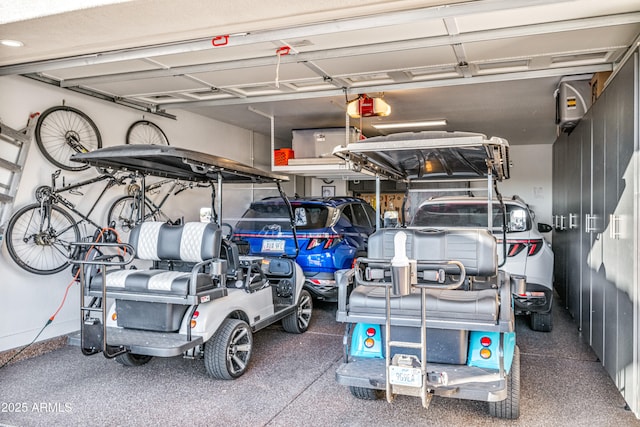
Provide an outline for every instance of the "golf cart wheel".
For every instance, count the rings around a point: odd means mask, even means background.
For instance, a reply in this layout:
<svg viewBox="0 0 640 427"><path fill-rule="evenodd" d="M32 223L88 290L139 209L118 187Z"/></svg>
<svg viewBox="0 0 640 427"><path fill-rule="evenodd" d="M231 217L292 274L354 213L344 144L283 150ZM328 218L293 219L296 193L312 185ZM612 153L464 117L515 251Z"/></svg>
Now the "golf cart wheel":
<svg viewBox="0 0 640 427"><path fill-rule="evenodd" d="M305 332L308 328L312 314L313 304L311 295L305 288L301 292L297 306L296 311L283 319L282 325L286 332L299 334Z"/></svg>
<svg viewBox="0 0 640 427"><path fill-rule="evenodd" d="M149 362L152 358L152 356L145 355L141 355L130 353L126 353L118 355L114 359L119 363L125 366L140 366L145 364Z"/></svg>
<svg viewBox="0 0 640 427"><path fill-rule="evenodd" d="M520 353L517 345L515 349L510 373L507 377L507 398L504 400L496 402L489 402L489 409L490 415L498 418L509 419L517 419L519 415L520 385Z"/></svg>
<svg viewBox="0 0 640 427"><path fill-rule="evenodd" d="M553 327L552 316L552 312L550 311L547 313L543 313L531 312L531 329L535 331L547 332L551 332Z"/></svg>
<svg viewBox="0 0 640 427"><path fill-rule="evenodd" d="M226 318L214 336L205 345L204 358L205 368L210 376L217 379L231 380L239 377L244 374L247 369L252 353L252 346L253 342L251 329L247 323L238 319Z"/></svg>
<svg viewBox="0 0 640 427"><path fill-rule="evenodd" d="M384 391L380 390L367 388L354 386L349 386L349 389L352 395L357 398L363 400L376 400L382 398L384 395Z"/></svg>

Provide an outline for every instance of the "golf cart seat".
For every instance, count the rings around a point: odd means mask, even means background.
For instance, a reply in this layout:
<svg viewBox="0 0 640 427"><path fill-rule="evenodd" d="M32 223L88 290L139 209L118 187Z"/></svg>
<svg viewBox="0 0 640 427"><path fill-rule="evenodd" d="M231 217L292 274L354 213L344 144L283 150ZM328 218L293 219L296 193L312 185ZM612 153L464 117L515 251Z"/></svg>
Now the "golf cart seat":
<svg viewBox="0 0 640 427"><path fill-rule="evenodd" d="M449 324L475 322L495 324L499 321L500 311L500 288L505 279L504 272L498 273L498 264L495 239L488 231L481 229L455 230L426 230L390 228L380 230L370 236L368 256L362 266L371 276L390 278L381 272L394 256L394 238L396 233L403 232L407 235L406 244L406 252L409 259L417 260L417 271L418 285L434 278L434 269L449 276L459 276L459 267L450 265L446 261L458 261L464 266L467 278L465 284L456 289L430 289L426 290L426 311L427 321L439 321ZM385 288L369 282L372 286L356 286L349 297L349 315L384 319L386 308ZM419 289L414 288L408 296L391 296L390 303L392 318L420 318L421 297ZM475 275L482 278L483 289L468 290L469 282ZM378 269L377 276L372 270Z"/></svg>
<svg viewBox="0 0 640 427"><path fill-rule="evenodd" d="M190 271L177 271L159 268L153 269L120 269L108 271L106 275L107 291L109 295L114 293L123 299L141 299L141 296L155 296L180 299L214 289L218 286L216 275L223 272L210 270L224 270L224 268L217 267L213 264L214 260L219 261L221 242L221 230L216 224L210 223L192 222L181 225L173 225L161 222L142 222L131 231L129 244L135 249L135 259L151 261L175 261L195 264ZM91 280L90 291L97 296L102 293L102 276L98 275ZM168 262L160 265L172 265ZM128 293L131 297L127 298Z"/></svg>

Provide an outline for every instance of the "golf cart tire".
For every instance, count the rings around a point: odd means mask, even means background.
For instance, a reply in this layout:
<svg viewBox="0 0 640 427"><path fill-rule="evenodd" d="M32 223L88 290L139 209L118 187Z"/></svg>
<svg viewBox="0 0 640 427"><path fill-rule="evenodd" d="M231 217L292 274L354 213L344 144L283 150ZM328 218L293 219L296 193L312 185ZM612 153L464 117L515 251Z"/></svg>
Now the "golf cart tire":
<svg viewBox="0 0 640 427"><path fill-rule="evenodd" d="M507 398L501 401L495 402L489 402L489 411L491 416L506 419L515 419L519 418L520 412L519 408L520 398L520 353L517 345L515 349L510 373L507 378Z"/></svg>
<svg viewBox="0 0 640 427"><path fill-rule="evenodd" d="M149 362L152 358L152 356L145 355L141 355L130 353L126 353L118 355L114 359L119 363L125 366L131 366L129 367L139 366L143 365Z"/></svg>
<svg viewBox="0 0 640 427"><path fill-rule="evenodd" d="M205 345L204 356L204 362L208 375L216 379L231 380L238 378L246 372L252 354L253 346L253 342L251 329L247 323L241 320L227 317L214 335ZM240 350L236 347L244 347Z"/></svg>
<svg viewBox="0 0 640 427"><path fill-rule="evenodd" d="M550 312L544 313L532 312L530 316L531 325L531 329L535 331L546 332L551 332L553 327L552 314L551 310Z"/></svg>
<svg viewBox="0 0 640 427"><path fill-rule="evenodd" d="M295 312L290 314L282 320L282 326L286 332L298 334L304 333L308 328L312 314L313 303L311 295L305 288L301 292Z"/></svg>
<svg viewBox="0 0 640 427"><path fill-rule="evenodd" d="M352 395L357 398L363 400L378 400L384 396L384 391L380 390L367 388L354 386L349 386L349 389Z"/></svg>

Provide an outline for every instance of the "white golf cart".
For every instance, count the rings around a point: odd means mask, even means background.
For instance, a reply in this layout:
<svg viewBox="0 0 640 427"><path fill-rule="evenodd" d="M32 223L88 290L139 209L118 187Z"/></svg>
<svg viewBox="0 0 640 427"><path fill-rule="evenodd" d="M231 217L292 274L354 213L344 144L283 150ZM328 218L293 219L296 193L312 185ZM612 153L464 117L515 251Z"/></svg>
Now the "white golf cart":
<svg viewBox="0 0 640 427"><path fill-rule="evenodd" d="M493 416L514 419L519 417L519 392L520 358L515 335L515 325L512 293L524 287L524 278L499 270L496 239L491 232L492 206L488 206L488 228L468 228L441 230L425 228L381 228L369 237L368 257L358 258L354 269L341 271L336 274L339 290L337 320L347 324L344 340L344 361L335 373L338 383L347 386L356 398L375 399L385 394L390 403L396 394L420 397L426 409L433 395L489 402L489 411ZM485 135L453 132L424 132L377 137L335 148L334 154L346 160L357 170L375 175L379 200L380 179L402 180L410 188L415 182L434 180L486 180L487 189L493 192L495 182L509 177L508 142L499 138L486 139Z"/></svg>
<svg viewBox="0 0 640 427"><path fill-rule="evenodd" d="M77 242L90 255L71 261L80 266L82 292L81 305L81 329L78 338L83 354L90 355L102 352L104 356L130 366L145 364L154 356L167 357L182 355L189 357L203 357L208 375L221 379L235 379L246 371L253 350L252 333L281 320L284 330L294 333L305 333L312 315L312 298L303 288L304 274L294 260L296 253L279 257L256 257L240 256L235 245L222 236L221 225L217 216L215 187L211 184L213 222L189 222L177 225L158 222L139 222L131 231L128 244ZM223 184L276 182L281 193L280 182L288 178L252 168L228 159L174 147L147 145L122 145L74 155L72 159L100 168L131 171L140 174L144 195L144 177L148 175L215 184L220 192ZM124 267L135 260L136 267ZM118 248L122 253L112 254Z"/></svg>

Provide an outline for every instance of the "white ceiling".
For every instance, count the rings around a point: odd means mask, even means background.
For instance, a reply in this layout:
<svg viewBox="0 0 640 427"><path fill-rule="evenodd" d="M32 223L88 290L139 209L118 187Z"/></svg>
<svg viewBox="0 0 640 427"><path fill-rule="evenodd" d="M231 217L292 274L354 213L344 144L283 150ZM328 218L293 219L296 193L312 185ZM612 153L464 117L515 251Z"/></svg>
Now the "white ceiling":
<svg viewBox="0 0 640 427"><path fill-rule="evenodd" d="M379 135L370 123L447 119L446 130L473 131L506 138L512 144L553 143L556 133L553 93L563 75L588 78L593 72L613 70L637 43L640 32L640 2L636 0L483 0L466 2L422 0L324 0L320 2L273 0L144 0L121 2L48 15L37 6L43 2L11 2L0 0L0 39L18 39L26 45L19 49L0 46L0 75L20 74L151 112L180 116L180 110L187 110L269 135L271 122L262 115L273 116L278 139L289 140L293 129L345 126L345 99L353 99L360 93L381 96L393 107L390 117L351 120L350 125L362 127L366 136ZM277 49L287 47L290 53L278 56Z"/></svg>

